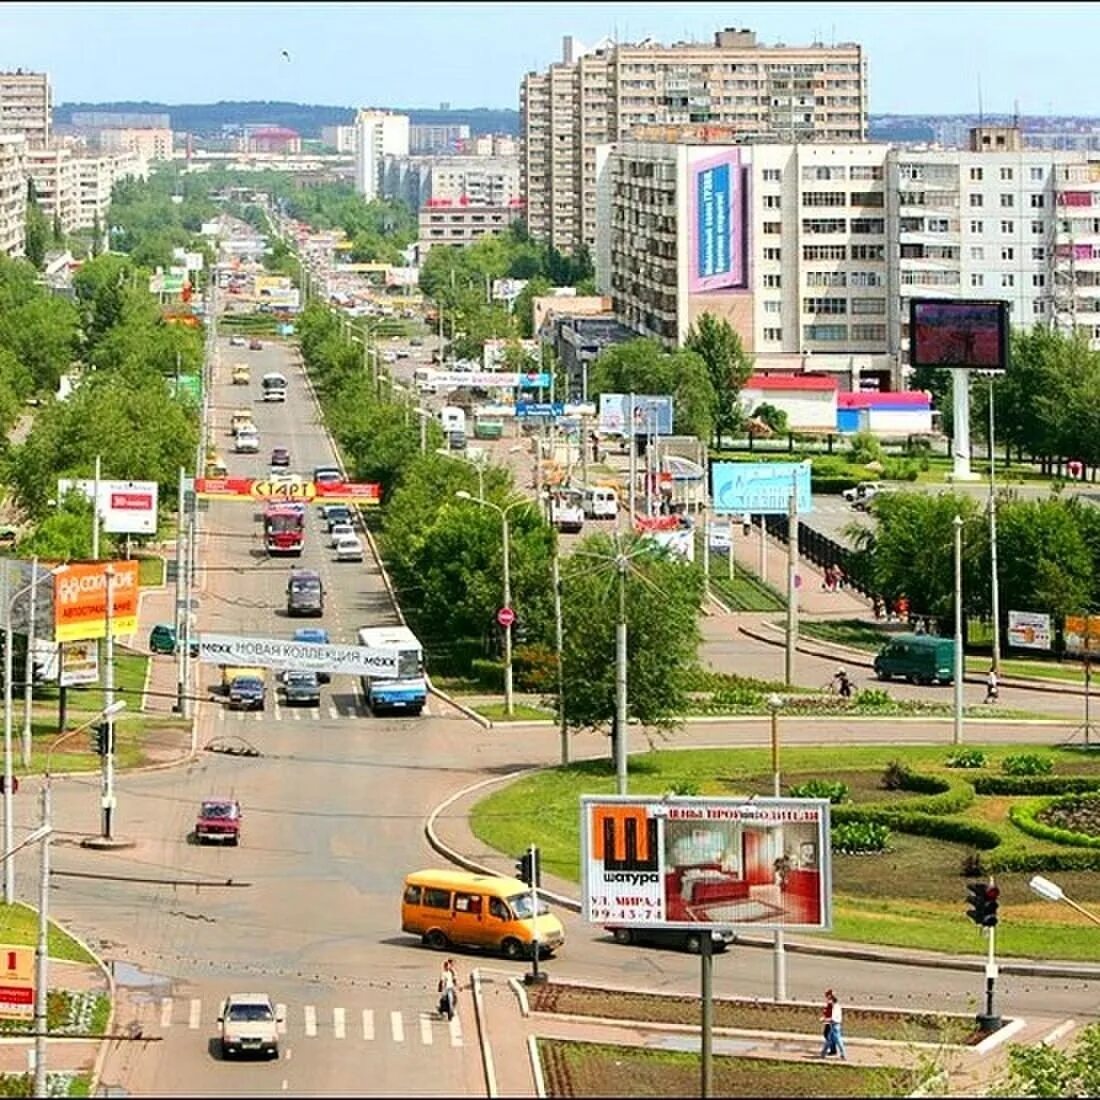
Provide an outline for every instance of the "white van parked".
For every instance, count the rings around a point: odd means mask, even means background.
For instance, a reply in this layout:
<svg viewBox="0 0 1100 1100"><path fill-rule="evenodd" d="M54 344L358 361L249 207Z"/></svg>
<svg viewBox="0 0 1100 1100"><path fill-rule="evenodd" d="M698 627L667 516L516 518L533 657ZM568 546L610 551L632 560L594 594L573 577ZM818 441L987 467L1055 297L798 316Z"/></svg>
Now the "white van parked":
<svg viewBox="0 0 1100 1100"><path fill-rule="evenodd" d="M590 487L585 489L583 497L583 510L586 517L592 519L617 519L619 505L617 493L614 489L607 487Z"/></svg>
<svg viewBox="0 0 1100 1100"><path fill-rule="evenodd" d="M463 409L455 406L443 406L438 414L445 434L449 436L453 433L466 433L466 414Z"/></svg>

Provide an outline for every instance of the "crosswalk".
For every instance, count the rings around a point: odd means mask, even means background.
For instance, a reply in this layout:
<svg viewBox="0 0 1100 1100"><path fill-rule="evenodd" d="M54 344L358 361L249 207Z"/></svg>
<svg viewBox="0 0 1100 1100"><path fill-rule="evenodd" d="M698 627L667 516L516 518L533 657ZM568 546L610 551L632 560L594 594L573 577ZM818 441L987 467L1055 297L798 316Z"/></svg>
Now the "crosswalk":
<svg viewBox="0 0 1100 1100"><path fill-rule="evenodd" d="M443 1045L457 1048L464 1045L461 1016L457 1014L450 1022L434 1012L424 1011L411 1015L410 1027L406 1025L406 1013L399 1010L366 1008L352 1009L341 1006L327 1007L308 1004L291 1008L280 1002L276 1007L279 1035L324 1040L373 1042L388 1041L396 1044L417 1043L423 1046ZM168 1031L179 1024L191 1031L216 1028L217 1006L206 1006L201 998L179 999L164 997L159 1002L159 1026L161 1031Z"/></svg>
<svg viewBox="0 0 1100 1100"><path fill-rule="evenodd" d="M217 706L218 721L225 723L253 723L266 721L289 722L319 721L324 717L333 720L363 718L371 718L370 709L362 704L347 706L328 705L323 707L287 707L275 704L262 710L230 710L222 704ZM422 716L431 717L430 704L423 707Z"/></svg>

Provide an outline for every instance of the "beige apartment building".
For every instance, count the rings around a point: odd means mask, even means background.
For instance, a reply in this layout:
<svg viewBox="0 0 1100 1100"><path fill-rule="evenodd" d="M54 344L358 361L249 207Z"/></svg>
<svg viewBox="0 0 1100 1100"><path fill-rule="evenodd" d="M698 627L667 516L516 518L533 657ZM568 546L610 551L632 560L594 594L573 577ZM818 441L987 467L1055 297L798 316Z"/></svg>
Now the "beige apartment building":
<svg viewBox="0 0 1100 1100"><path fill-rule="evenodd" d="M25 159L26 143L22 134L13 134L0 133L0 254L14 257L23 256L25 241L26 215L26 197L27 193Z"/></svg>
<svg viewBox="0 0 1100 1100"><path fill-rule="evenodd" d="M485 236L502 234L514 221L522 219L522 208L519 204L486 206L462 205L457 202L453 205L432 206L422 209L418 214L419 230L418 248L421 260L430 248L437 245L457 247L468 245Z"/></svg>
<svg viewBox="0 0 1100 1100"><path fill-rule="evenodd" d="M49 144L51 133L52 103L52 93L48 75L43 73L31 73L18 69L13 72L0 72L0 132L19 132L24 133L28 149L44 148Z"/></svg>
<svg viewBox="0 0 1100 1100"><path fill-rule="evenodd" d="M626 139L637 126L697 124L729 128L738 143L781 140L791 143L864 141L867 133L867 64L859 44L794 46L758 44L752 31L727 29L716 33L713 44L683 43L667 46L649 40L635 44L602 43L587 52L571 38L564 39L563 60L542 73L528 73L520 88L521 134L521 179L530 234L567 253L596 244L596 146Z"/></svg>
<svg viewBox="0 0 1100 1100"><path fill-rule="evenodd" d="M27 150L24 175L33 181L38 205L49 219L58 217L64 232L93 228L98 223L104 229L114 183L125 178L146 178L148 171L146 163L131 152L97 156L80 156L67 146L47 149Z"/></svg>
<svg viewBox="0 0 1100 1100"><path fill-rule="evenodd" d="M172 160L173 150L173 131L167 128L137 127L128 128L105 128L99 132L99 147L101 152L113 154L120 153L132 153L147 162Z"/></svg>

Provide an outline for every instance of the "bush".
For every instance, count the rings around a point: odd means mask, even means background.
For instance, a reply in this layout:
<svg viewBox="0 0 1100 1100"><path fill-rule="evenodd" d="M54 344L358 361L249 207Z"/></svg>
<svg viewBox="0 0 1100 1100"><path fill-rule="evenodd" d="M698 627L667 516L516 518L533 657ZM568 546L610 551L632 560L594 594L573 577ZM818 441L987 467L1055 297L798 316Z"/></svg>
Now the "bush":
<svg viewBox="0 0 1100 1100"><path fill-rule="evenodd" d="M490 660L483 658L476 658L470 662L470 676L482 689L494 693L503 693L504 662Z"/></svg>
<svg viewBox="0 0 1100 1100"><path fill-rule="evenodd" d="M850 821L833 824L831 831L831 846L833 851L845 854L856 854L886 851L890 830L886 825L872 821Z"/></svg>
<svg viewBox="0 0 1100 1100"><path fill-rule="evenodd" d="M801 784L793 785L789 788L789 796L795 798L815 798L828 799L833 805L849 801L849 789L846 783L838 781L834 782L820 779L813 779Z"/></svg>
<svg viewBox="0 0 1100 1100"><path fill-rule="evenodd" d="M871 688L858 691L855 698L857 705L873 708L889 706L893 702L887 690L877 688Z"/></svg>
<svg viewBox="0 0 1100 1100"><path fill-rule="evenodd" d="M1039 775L1029 776L1010 776L988 775L974 778L971 782L976 793L983 795L1051 795L1094 792L1100 790L1100 777Z"/></svg>
<svg viewBox="0 0 1100 1100"><path fill-rule="evenodd" d="M840 806L832 810L832 821L871 821L883 824L894 831L921 836L926 836L961 844L985 851L997 848L1001 843L1001 836L992 829L982 825L954 818L919 812L912 812L845 806Z"/></svg>
<svg viewBox="0 0 1100 1100"><path fill-rule="evenodd" d="M551 647L538 643L534 643L517 647L513 655L517 689L522 691L547 695L556 695L558 690L557 654Z"/></svg>
<svg viewBox="0 0 1100 1100"><path fill-rule="evenodd" d="M904 763L895 760L890 762L884 771L882 782L883 788L887 790L900 790L905 789L906 781L910 775L908 767Z"/></svg>
<svg viewBox="0 0 1100 1100"><path fill-rule="evenodd" d="M1020 848L1004 848L991 854L983 861L989 873L1013 873L1030 874L1048 872L1100 871L1100 849L1074 848L1051 852L1037 852Z"/></svg>
<svg viewBox="0 0 1100 1100"><path fill-rule="evenodd" d="M848 458L851 463L859 465L866 465L872 462L881 462L884 453L881 441L871 432L864 431L856 433L851 439Z"/></svg>
<svg viewBox="0 0 1100 1100"><path fill-rule="evenodd" d="M1053 759L1037 754L1014 754L1006 757L1002 762L1002 769L1005 774L1013 776L1028 776L1049 775L1053 770Z"/></svg>
<svg viewBox="0 0 1100 1100"><path fill-rule="evenodd" d="M975 748L964 748L953 752L946 758L945 767L952 768L972 769L985 767L987 763L987 758L984 752Z"/></svg>
<svg viewBox="0 0 1100 1100"><path fill-rule="evenodd" d="M906 459L892 458L885 461L882 475L884 479L898 481L916 481L919 475L920 466L917 462Z"/></svg>

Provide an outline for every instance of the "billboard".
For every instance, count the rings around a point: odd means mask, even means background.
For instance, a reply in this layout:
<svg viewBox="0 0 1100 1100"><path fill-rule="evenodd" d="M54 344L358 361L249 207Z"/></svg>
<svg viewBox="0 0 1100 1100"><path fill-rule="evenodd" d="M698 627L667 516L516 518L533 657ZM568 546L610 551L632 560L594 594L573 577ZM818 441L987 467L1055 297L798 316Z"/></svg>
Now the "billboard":
<svg viewBox="0 0 1100 1100"><path fill-rule="evenodd" d="M800 514L812 512L811 469L809 462L760 462L752 463L730 462L711 463L711 488L713 507L715 514L788 514L792 483L796 488L797 509Z"/></svg>
<svg viewBox="0 0 1100 1100"><path fill-rule="evenodd" d="M47 576L49 570L56 567L56 563L39 561L36 569L32 560L5 558L0 560L0 606L10 613L13 633L28 634L30 625L32 594L36 627L35 633L48 634L53 615L53 580Z"/></svg>
<svg viewBox="0 0 1100 1100"><path fill-rule="evenodd" d="M388 648L374 648L352 645L305 643L286 640L203 633L199 639L199 661L205 663L281 669L288 668L362 676L396 677L398 670L398 650Z"/></svg>
<svg viewBox="0 0 1100 1100"><path fill-rule="evenodd" d="M671 435L673 428L673 398L668 395L650 395L605 393L599 395L598 430L602 434L643 436L658 435Z"/></svg>
<svg viewBox="0 0 1100 1100"><path fill-rule="evenodd" d="M194 494L199 498L251 503L273 501L345 503L372 506L380 504L381 484L346 482L318 483L293 479L259 479L243 477L230 477L220 478L198 477L194 479Z"/></svg>
<svg viewBox="0 0 1100 1100"><path fill-rule="evenodd" d="M731 149L694 162L691 166L689 227L690 241L689 292L696 293L747 286L746 258L744 174L740 161L740 149Z"/></svg>
<svg viewBox="0 0 1100 1100"><path fill-rule="evenodd" d="M581 796L581 856L583 913L588 922L672 927L711 926L735 928L829 931L832 924L829 802L823 799L591 796Z"/></svg>
<svg viewBox="0 0 1100 1100"><path fill-rule="evenodd" d="M467 387L488 389L493 388L549 388L551 381L549 373L536 371L524 373L501 371L434 371L429 374L428 381L440 388L450 389Z"/></svg>
<svg viewBox="0 0 1100 1100"><path fill-rule="evenodd" d="M86 685L99 683L98 642L94 640L59 643L37 637L34 641L33 661L37 677L43 680L57 682L62 686Z"/></svg>
<svg viewBox="0 0 1100 1100"><path fill-rule="evenodd" d="M158 484L154 482L116 481L106 481L101 479L99 483L98 511L104 530L110 533L155 534L157 529ZM72 490L79 491L87 500L96 501L96 483L94 479L58 479L58 497Z"/></svg>
<svg viewBox="0 0 1100 1100"><path fill-rule="evenodd" d="M33 1014L35 951L30 947L3 943L0 947L0 1017L25 1017Z"/></svg>
<svg viewBox="0 0 1100 1100"><path fill-rule="evenodd" d="M1004 301L976 301L912 298L910 302L909 330L910 336L910 367L963 368L990 371L1005 371L1008 365L1009 345L1008 303Z"/></svg>
<svg viewBox="0 0 1100 1100"><path fill-rule="evenodd" d="M57 641L66 642L106 637L106 612L107 568L113 566L114 576L111 585L112 637L127 636L136 632L139 595L138 561L115 561L108 562L69 563L65 570L54 577L54 636Z"/></svg>
<svg viewBox="0 0 1100 1100"><path fill-rule="evenodd" d="M1049 614L1016 611L1009 610L1008 615L1008 645L1013 648L1025 648L1043 650L1050 650L1052 646L1052 629L1051 618Z"/></svg>
<svg viewBox="0 0 1100 1100"><path fill-rule="evenodd" d="M1065 650L1070 653L1093 655L1100 652L1100 616L1066 616L1064 622L1064 636Z"/></svg>

